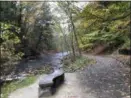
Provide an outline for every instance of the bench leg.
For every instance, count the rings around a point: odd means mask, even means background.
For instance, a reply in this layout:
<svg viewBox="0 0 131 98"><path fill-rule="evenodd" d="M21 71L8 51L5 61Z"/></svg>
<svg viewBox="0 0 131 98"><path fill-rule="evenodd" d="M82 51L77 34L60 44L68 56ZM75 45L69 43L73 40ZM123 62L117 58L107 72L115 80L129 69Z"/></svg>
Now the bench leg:
<svg viewBox="0 0 131 98"><path fill-rule="evenodd" d="M56 87L52 86L50 90L52 95L55 94L56 90Z"/></svg>
<svg viewBox="0 0 131 98"><path fill-rule="evenodd" d="M64 73L61 77L61 82L63 83L65 78Z"/></svg>
<svg viewBox="0 0 131 98"><path fill-rule="evenodd" d="M51 91L52 95L56 92L56 88L58 88L64 81L64 74L60 76L55 79L54 78L54 82L51 88Z"/></svg>
<svg viewBox="0 0 131 98"><path fill-rule="evenodd" d="M41 98L52 95L53 93L54 95L55 89L52 89L52 87L50 87L43 89L39 87L38 90L38 98Z"/></svg>

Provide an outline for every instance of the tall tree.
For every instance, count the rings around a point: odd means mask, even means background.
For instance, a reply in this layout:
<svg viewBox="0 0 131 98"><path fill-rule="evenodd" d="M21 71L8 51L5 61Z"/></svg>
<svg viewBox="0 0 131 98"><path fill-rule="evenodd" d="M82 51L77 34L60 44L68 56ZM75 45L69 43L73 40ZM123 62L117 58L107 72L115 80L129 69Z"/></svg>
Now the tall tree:
<svg viewBox="0 0 131 98"><path fill-rule="evenodd" d="M70 26L72 32L72 31L75 39L76 45L80 56L81 55L81 51L79 47L78 38L77 38L77 32L75 27L74 20L73 21L74 13L75 13L75 11L77 8L74 6L73 2L69 2L68 0L67 2L58 2L59 6L62 8L63 11L66 13L67 16L68 16L68 19L69 19L69 24L71 27ZM75 50L74 50L74 46L73 45L74 43L72 42L72 51L73 51L74 59L75 59ZM73 41L73 40L72 40Z"/></svg>
<svg viewBox="0 0 131 98"><path fill-rule="evenodd" d="M4 69L5 71L5 68L4 67L8 68L12 66L5 66L3 65L13 65L14 60L19 60L23 57L35 56L39 54L44 50L47 50L53 48L52 45L51 40L52 42L52 31L50 27L50 22L52 18L51 17L50 13L50 9L47 2L33 2L15 1L1 1L0 4L1 5L0 8L1 12L0 23L1 27L0 31L1 36L0 40L1 50L1 56L0 61L3 66Z"/></svg>

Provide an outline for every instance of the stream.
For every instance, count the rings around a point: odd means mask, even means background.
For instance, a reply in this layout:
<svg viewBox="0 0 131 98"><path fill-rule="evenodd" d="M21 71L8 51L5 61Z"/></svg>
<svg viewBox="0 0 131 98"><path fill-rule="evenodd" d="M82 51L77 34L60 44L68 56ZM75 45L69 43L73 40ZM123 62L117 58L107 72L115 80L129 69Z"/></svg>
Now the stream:
<svg viewBox="0 0 131 98"><path fill-rule="evenodd" d="M54 69L61 67L62 63L61 65L61 60L62 60L64 56L65 56L70 52L58 52L58 53L42 54L41 54L39 58L32 60L30 60L26 62L23 60L21 61L17 64L15 70L11 73L13 74L11 74L6 77L3 78L5 78L4 81L11 81L17 79L15 80L19 79L22 79L26 77L28 73L28 72L31 68L32 71L38 68L40 69L44 66L45 66L49 67L48 66Z"/></svg>
<svg viewBox="0 0 131 98"><path fill-rule="evenodd" d="M44 54L40 54L42 55L38 58L33 60L29 60L28 62L21 62L17 65L16 69L16 73L19 72L21 72L29 68L41 68L43 66L49 65L53 68L57 68L61 65L61 61L63 58L65 56L69 53L67 52L62 52L64 53L60 52L58 53Z"/></svg>

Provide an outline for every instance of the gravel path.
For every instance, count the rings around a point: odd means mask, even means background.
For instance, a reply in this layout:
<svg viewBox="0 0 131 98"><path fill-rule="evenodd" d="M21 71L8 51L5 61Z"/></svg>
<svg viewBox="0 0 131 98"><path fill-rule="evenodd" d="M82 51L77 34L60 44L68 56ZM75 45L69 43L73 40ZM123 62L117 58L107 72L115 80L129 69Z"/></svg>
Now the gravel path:
<svg viewBox="0 0 131 98"><path fill-rule="evenodd" d="M130 93L129 80L129 69L126 65L122 65L121 63L116 60L112 58L99 56L87 56L96 60L96 64L87 66L88 67L79 72L75 73L66 73L65 76L65 82L57 91L55 95L48 97L42 97L45 98L129 98ZM17 90L10 94L11 95L7 98L38 98L38 84L39 78L35 83L27 87L20 89Z"/></svg>
<svg viewBox="0 0 131 98"><path fill-rule="evenodd" d="M79 74L79 78L81 81L81 86L86 89L86 88L90 88L90 90L85 90L86 93L90 93L94 95L95 93L96 97L94 98L129 98L130 92L130 74L130 70L129 66L125 65L124 65L115 59L109 57L101 56L89 56L87 57L92 58L96 60L97 62L96 64L88 66L88 67L81 72L81 74ZM87 96L86 98L88 98Z"/></svg>

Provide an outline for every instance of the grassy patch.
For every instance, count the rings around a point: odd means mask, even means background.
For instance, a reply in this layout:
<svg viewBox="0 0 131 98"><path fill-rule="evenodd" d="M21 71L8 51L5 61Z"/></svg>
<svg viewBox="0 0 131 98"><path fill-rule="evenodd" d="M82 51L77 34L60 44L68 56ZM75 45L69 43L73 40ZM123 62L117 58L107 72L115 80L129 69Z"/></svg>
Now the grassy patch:
<svg viewBox="0 0 131 98"><path fill-rule="evenodd" d="M29 76L24 79L20 81L16 81L9 83L5 83L1 88L1 98L8 98L8 96L9 94L17 89L22 88L31 84L34 83L37 77L35 76Z"/></svg>
<svg viewBox="0 0 131 98"><path fill-rule="evenodd" d="M122 47L122 48L129 49L130 49L130 42L131 40L129 38L125 38L126 40Z"/></svg>
<svg viewBox="0 0 131 98"><path fill-rule="evenodd" d="M77 57L75 61L73 63L70 58L67 58L63 60L64 67L63 65L63 67L65 72L73 72L84 69L85 67L91 64L95 63L95 61L87 58L88 57L83 56L81 57Z"/></svg>

